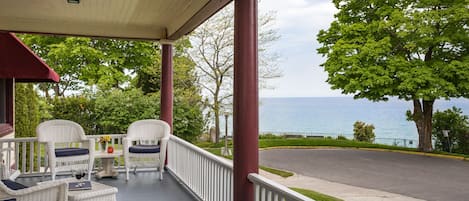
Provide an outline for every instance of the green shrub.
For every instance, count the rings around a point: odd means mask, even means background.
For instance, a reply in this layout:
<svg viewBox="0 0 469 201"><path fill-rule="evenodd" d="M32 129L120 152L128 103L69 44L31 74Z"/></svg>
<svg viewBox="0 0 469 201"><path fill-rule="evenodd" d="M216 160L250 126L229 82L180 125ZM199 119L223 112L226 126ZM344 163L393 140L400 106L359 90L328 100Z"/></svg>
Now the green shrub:
<svg viewBox="0 0 469 201"><path fill-rule="evenodd" d="M348 140L345 136L341 135L338 135L337 138L337 140Z"/></svg>
<svg viewBox="0 0 469 201"><path fill-rule="evenodd" d="M453 152L465 154L469 154L469 120L468 116L464 115L460 108L453 107L452 109L448 109L444 111L435 111L432 121L433 126L432 133L435 140L435 150L449 151L448 140ZM449 139L443 136L443 130L448 130Z"/></svg>
<svg viewBox="0 0 469 201"><path fill-rule="evenodd" d="M259 139L283 139L286 137L283 135L277 135L270 133L266 133L268 134L263 134L259 135Z"/></svg>
<svg viewBox="0 0 469 201"><path fill-rule="evenodd" d="M95 101L92 99L85 96L70 96L66 97L56 97L49 100L50 107L48 113L50 114L49 119L63 119L73 121L81 125L84 129L86 134L91 134L89 135L97 134L96 131L97 124L96 120L95 105Z"/></svg>
<svg viewBox="0 0 469 201"><path fill-rule="evenodd" d="M359 121L356 121L353 126L354 126L354 130L353 128L354 134L354 139L358 141L371 142L373 142L375 137L374 130L374 126L371 124L367 124L363 122Z"/></svg>

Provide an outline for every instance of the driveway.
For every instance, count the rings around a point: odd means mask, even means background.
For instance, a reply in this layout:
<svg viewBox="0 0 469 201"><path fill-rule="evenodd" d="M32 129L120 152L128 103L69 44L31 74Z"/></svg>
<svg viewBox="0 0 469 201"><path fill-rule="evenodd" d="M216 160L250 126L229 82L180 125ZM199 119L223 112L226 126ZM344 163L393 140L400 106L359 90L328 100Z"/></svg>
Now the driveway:
<svg viewBox="0 0 469 201"><path fill-rule="evenodd" d="M273 149L269 150L260 151L260 164L280 169L289 170L299 174L345 184L384 191L408 196L431 201L469 201L469 162L457 160L399 153L389 152L359 150L355 149Z"/></svg>

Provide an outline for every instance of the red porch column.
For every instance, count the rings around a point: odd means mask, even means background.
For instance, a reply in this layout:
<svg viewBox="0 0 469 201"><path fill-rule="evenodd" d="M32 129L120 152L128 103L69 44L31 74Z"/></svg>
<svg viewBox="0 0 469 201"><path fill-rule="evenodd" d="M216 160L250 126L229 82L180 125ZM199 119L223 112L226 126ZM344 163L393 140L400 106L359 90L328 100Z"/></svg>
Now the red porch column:
<svg viewBox="0 0 469 201"><path fill-rule="evenodd" d="M247 177L249 173L258 173L258 59L257 54L258 50L257 41L257 0L235 0L235 14L234 57L234 107L233 111L234 141L234 201L254 201L254 193L253 184L249 181Z"/></svg>
<svg viewBox="0 0 469 201"><path fill-rule="evenodd" d="M164 41L159 41L162 45L162 65L161 86L160 115L160 119L166 122L170 125L171 129L171 134L173 127L172 121L173 123L173 78L172 43Z"/></svg>

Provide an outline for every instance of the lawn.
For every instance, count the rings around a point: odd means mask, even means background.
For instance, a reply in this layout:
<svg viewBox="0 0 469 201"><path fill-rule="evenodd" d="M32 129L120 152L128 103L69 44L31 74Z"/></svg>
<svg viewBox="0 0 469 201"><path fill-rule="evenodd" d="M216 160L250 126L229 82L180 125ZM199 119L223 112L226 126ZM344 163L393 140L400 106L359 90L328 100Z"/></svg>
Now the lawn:
<svg viewBox="0 0 469 201"><path fill-rule="evenodd" d="M313 191L305 189L297 188L289 188L299 193L316 201L344 201L341 199L337 198L320 193Z"/></svg>

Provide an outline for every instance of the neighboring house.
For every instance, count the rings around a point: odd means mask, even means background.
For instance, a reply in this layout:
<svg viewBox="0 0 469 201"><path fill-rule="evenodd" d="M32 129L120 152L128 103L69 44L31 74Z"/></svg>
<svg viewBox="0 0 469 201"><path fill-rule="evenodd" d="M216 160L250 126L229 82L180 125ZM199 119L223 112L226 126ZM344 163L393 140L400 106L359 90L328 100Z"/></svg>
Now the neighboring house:
<svg viewBox="0 0 469 201"><path fill-rule="evenodd" d="M0 138L14 138L14 124L15 118L14 111L14 93L15 83L22 82L59 82L59 75L50 68L35 54L13 34L11 33L0 32Z"/></svg>

